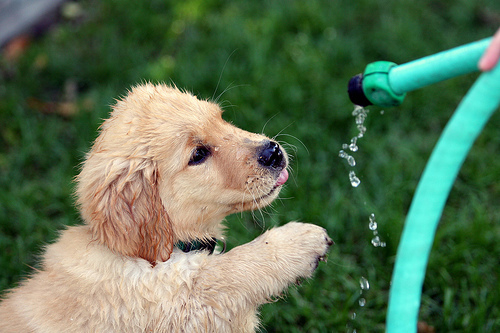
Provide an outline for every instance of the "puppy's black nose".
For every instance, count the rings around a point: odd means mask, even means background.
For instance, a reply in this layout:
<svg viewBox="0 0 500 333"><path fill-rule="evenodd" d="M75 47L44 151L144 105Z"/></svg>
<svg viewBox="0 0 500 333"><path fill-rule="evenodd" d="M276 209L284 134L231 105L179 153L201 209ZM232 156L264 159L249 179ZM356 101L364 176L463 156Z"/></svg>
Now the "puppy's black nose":
<svg viewBox="0 0 500 333"><path fill-rule="evenodd" d="M265 143L264 146L258 157L258 161L262 166L269 167L275 169L282 169L285 165L284 157L283 152L280 147L279 144L273 141L269 141L266 145Z"/></svg>

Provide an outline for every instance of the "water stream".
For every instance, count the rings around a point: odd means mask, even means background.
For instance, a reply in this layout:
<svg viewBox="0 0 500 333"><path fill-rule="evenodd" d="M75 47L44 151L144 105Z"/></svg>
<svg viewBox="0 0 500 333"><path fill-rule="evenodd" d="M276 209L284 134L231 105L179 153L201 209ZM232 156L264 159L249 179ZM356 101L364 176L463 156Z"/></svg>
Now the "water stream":
<svg viewBox="0 0 500 333"><path fill-rule="evenodd" d="M358 140L365 136L366 130L365 121L369 112L369 110L359 106L355 106L352 114L355 119L355 123L359 133L351 139L349 143L344 143L341 150L339 152L339 157L346 160L349 167L348 178L352 187L357 188L361 183L354 169L356 165L354 154L359 151ZM377 247L385 247L386 243L382 241L378 232L378 222L376 221L375 214L371 213L368 219L368 228L373 234L371 241L372 246ZM362 275L359 281L360 288L358 302L360 308L364 307L367 304L366 293L370 288L370 284L367 278ZM356 329L352 328L348 323L347 332L352 333L356 333ZM357 315L356 312L352 312L350 320L354 321Z"/></svg>
<svg viewBox="0 0 500 333"><path fill-rule="evenodd" d="M366 130L364 123L369 111L369 110L359 106L355 106L352 114L355 118L355 122L358 130L358 134L352 138L349 144L346 143L342 145L342 148L339 152L339 157L345 159L350 167L356 166L356 162L354 157L347 152L353 153L358 152L359 148L357 144L358 139L364 137ZM356 176L355 170L351 170L349 173L349 181L353 187L358 187L362 181Z"/></svg>

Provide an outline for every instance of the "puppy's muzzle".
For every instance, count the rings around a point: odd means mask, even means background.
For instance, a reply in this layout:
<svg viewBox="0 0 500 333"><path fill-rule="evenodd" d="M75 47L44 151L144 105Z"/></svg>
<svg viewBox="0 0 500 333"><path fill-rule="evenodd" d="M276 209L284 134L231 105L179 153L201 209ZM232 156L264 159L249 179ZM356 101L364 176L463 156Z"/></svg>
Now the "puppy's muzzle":
<svg viewBox="0 0 500 333"><path fill-rule="evenodd" d="M269 141L263 145L263 147L258 156L258 163L264 167L279 171L285 168L287 163L286 159L282 150L278 143L273 141Z"/></svg>

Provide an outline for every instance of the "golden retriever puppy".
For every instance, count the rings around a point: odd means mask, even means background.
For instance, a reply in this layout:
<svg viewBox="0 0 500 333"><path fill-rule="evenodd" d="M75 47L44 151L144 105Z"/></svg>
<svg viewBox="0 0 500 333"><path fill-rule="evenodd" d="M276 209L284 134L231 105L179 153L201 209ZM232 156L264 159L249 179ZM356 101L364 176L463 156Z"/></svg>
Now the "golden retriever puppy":
<svg viewBox="0 0 500 333"><path fill-rule="evenodd" d="M226 253L214 252L215 241L223 236L223 219L231 213L262 208L273 201L288 178L286 153L277 143L261 135L246 132L222 120L220 107L210 102L199 100L194 96L164 85L145 84L136 87L122 100L117 102L109 119L105 121L77 179L77 194L84 225L71 227L62 232L58 241L47 247L43 259L43 268L6 295L0 306L0 332L254 332L259 325L257 308L300 279L310 277L332 242L323 228L311 224L291 223L270 230L251 242L237 247Z"/></svg>

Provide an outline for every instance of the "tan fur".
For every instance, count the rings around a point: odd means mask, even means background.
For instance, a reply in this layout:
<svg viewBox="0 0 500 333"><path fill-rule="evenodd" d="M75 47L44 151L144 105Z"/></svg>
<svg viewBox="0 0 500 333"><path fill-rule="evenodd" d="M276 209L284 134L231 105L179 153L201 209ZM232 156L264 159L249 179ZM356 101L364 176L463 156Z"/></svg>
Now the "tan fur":
<svg viewBox="0 0 500 333"><path fill-rule="evenodd" d="M277 180L285 174L286 154L282 150L283 162L278 166L268 167L258 162L259 154L269 141L266 137L244 131L222 120L221 111L217 105L164 85L145 84L134 88L125 98L117 102L109 119L105 121L77 179L78 202L85 225L72 227L62 232L58 241L47 247L43 260L43 268L6 295L0 306L0 332L253 332L258 326L257 308L300 278L310 277L331 243L324 229L310 224L292 223L268 231L253 241L222 254L205 251L182 252L174 246L175 242L223 237L223 218L231 213L264 207L275 199L283 183ZM193 152L200 146L209 147L211 154L203 162L195 165L190 162Z"/></svg>

